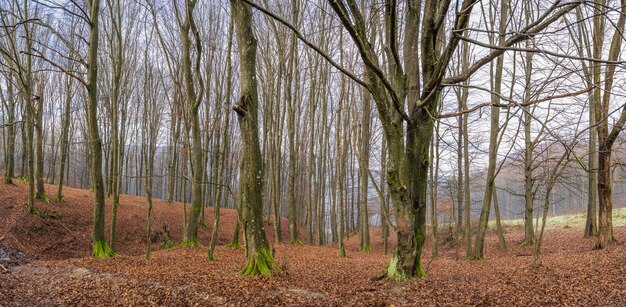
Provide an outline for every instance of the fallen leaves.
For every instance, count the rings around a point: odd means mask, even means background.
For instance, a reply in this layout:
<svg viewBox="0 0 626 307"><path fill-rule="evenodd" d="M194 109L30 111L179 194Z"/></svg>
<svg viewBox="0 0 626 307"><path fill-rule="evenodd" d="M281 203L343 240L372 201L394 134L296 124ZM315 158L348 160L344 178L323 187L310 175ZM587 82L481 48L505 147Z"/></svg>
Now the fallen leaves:
<svg viewBox="0 0 626 307"><path fill-rule="evenodd" d="M42 254L41 259L9 268L10 273L0 275L0 305L178 305L446 305L626 305L626 260L624 243L619 242L604 250L591 250L596 240L582 238L580 229L552 229L547 232L539 269L531 267L531 257L516 257L533 252L531 247L514 246L501 252L496 234L488 234L486 242L486 261L462 261L457 246L439 246L439 258L432 260L426 278L404 282L371 281L370 277L384 269L390 256L383 255L379 230L372 229L374 253L359 253L356 235L346 242L348 258L340 258L335 245L323 247L274 244L275 258L284 270L283 274L267 279L259 277L243 277L237 274L244 263L244 250L218 246L215 251L216 261L206 262L206 247L164 249L153 252L151 261L146 261L141 253L144 247L142 225L134 225L142 208L121 211L120 219L125 235L120 236L121 256L105 260L70 257L76 254L88 254L89 248L53 231L42 233L34 242L60 238L58 249L48 249L49 254ZM84 200L81 207L70 202L59 209L64 215L63 223L78 237L88 237L88 225L81 229L87 204ZM169 214L178 218L180 207L161 204L154 207L164 214L163 219ZM522 241L523 229L507 229L506 238L511 243ZM8 231L0 225L0 234L8 239L18 238L15 227ZM170 218L169 223L174 237L180 234L181 229ZM615 237L626 238L626 227L615 227ZM76 189L66 199L82 199ZM227 223L223 231L233 231L227 216L222 218ZM430 255L429 242L423 254ZM21 230L34 226L22 223ZM225 243L231 233L222 234ZM77 249L63 253L63 249ZM431 259L423 259L425 265ZM31 251L42 251L33 247Z"/></svg>

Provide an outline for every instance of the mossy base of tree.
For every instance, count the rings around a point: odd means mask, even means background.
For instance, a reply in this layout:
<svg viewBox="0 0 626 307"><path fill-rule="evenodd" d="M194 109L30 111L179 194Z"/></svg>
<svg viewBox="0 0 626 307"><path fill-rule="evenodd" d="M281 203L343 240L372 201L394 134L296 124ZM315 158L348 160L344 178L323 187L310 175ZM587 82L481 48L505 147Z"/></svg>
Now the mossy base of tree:
<svg viewBox="0 0 626 307"><path fill-rule="evenodd" d="M342 246L339 250L339 257L341 258L345 258L347 257L346 254L344 246L343 248Z"/></svg>
<svg viewBox="0 0 626 307"><path fill-rule="evenodd" d="M254 276L259 274L267 278L271 276L272 272L279 273L281 272L281 269L274 259L268 248L262 248L257 251L255 255L251 256L247 261L245 266L239 273L244 276Z"/></svg>
<svg viewBox="0 0 626 307"><path fill-rule="evenodd" d="M372 248L370 244L366 244L361 250L363 252L372 252Z"/></svg>
<svg viewBox="0 0 626 307"><path fill-rule="evenodd" d="M114 252L111 249L108 244L105 240L98 240L93 243L92 256L96 258L102 259L106 259L114 256Z"/></svg>
<svg viewBox="0 0 626 307"><path fill-rule="evenodd" d="M13 179L9 177L5 177L3 182L6 184L15 185L12 180Z"/></svg>
<svg viewBox="0 0 626 307"><path fill-rule="evenodd" d="M226 247L234 249L239 249L240 247L240 246L239 242L235 241L233 241L225 245Z"/></svg>
<svg viewBox="0 0 626 307"><path fill-rule="evenodd" d="M290 244L294 246L301 246L304 244L301 241L297 240L293 241Z"/></svg>
<svg viewBox="0 0 626 307"><path fill-rule="evenodd" d="M65 201L62 195L57 195L55 198L55 199L58 203L63 204L65 203Z"/></svg>
<svg viewBox="0 0 626 307"><path fill-rule="evenodd" d="M387 279L397 281L404 281L408 280L412 278L418 278L425 277L426 273L420 265L416 268L416 272L412 275L407 272L402 272L404 271L398 269L398 260L397 256L393 256L392 260L385 271L378 275L372 278L372 280L378 280Z"/></svg>
<svg viewBox="0 0 626 307"><path fill-rule="evenodd" d="M197 238L193 238L184 241L179 244L180 246L185 247L194 247L199 246L198 240Z"/></svg>
<svg viewBox="0 0 626 307"><path fill-rule="evenodd" d="M167 249L170 249L175 247L175 243L174 242L170 240L167 240L163 242L162 245L164 247Z"/></svg>
<svg viewBox="0 0 626 307"><path fill-rule="evenodd" d="M207 261L211 262L215 260L213 251L212 249L208 249L207 256Z"/></svg>
<svg viewBox="0 0 626 307"><path fill-rule="evenodd" d="M536 243L536 239L534 238L530 238L532 239L525 239L521 242L520 242L519 246L534 246Z"/></svg>

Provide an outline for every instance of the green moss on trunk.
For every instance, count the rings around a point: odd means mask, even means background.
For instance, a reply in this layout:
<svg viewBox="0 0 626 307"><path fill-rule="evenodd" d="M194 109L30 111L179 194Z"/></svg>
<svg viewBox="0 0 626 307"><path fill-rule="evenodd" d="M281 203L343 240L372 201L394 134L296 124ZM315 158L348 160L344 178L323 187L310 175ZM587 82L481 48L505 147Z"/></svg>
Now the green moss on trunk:
<svg viewBox="0 0 626 307"><path fill-rule="evenodd" d="M226 247L234 249L239 249L240 247L240 246L239 242L235 241L233 241L225 245Z"/></svg>
<svg viewBox="0 0 626 307"><path fill-rule="evenodd" d="M413 277L421 278L427 275L421 266L421 264L417 264L417 268L415 268L415 272L411 273L412 272L406 272L398 266L399 262L398 257L394 255L387 269L383 274L385 278L398 281L405 281Z"/></svg>
<svg viewBox="0 0 626 307"><path fill-rule="evenodd" d="M185 247L192 247L199 246L198 240L197 237L193 237L180 243L180 246Z"/></svg>
<svg viewBox="0 0 626 307"><path fill-rule="evenodd" d="M254 276L260 274L266 278L271 276L272 272L279 273L281 272L281 268L275 261L273 257L268 248L260 248L255 254L248 258L247 262L240 272L241 275L246 276Z"/></svg>
<svg viewBox="0 0 626 307"><path fill-rule="evenodd" d="M93 247L92 256L96 258L102 259L106 259L114 256L114 254L105 240L98 240L93 243Z"/></svg>

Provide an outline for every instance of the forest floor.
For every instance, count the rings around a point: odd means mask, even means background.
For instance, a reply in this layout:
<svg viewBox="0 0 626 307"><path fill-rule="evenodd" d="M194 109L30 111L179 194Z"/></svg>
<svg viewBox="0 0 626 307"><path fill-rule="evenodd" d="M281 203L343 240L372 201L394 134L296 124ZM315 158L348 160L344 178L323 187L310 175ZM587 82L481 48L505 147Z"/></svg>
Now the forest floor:
<svg viewBox="0 0 626 307"><path fill-rule="evenodd" d="M232 238L235 216L234 210L222 210L219 239L214 262L206 261L206 247L176 247L168 249L153 243L152 261L144 260L146 202L142 197L122 196L118 215L118 256L105 260L90 259L90 235L93 204L90 191L65 188L65 203L38 201L41 217L25 213L26 184L18 181L15 185L0 185L0 306L27 305L230 305L499 305L626 305L626 227L623 220L615 220L615 236L619 241L605 250L593 250L595 239L584 239L580 228L566 225L562 228L552 227L546 232L541 267L531 268L532 248L517 246L524 234L521 227L507 227L504 233L510 248L500 251L496 234L490 232L486 240L485 261L468 261L463 259L465 247L447 242L442 236L439 257L431 259L431 242L425 245L423 263L428 275L423 278L405 282L375 281L369 279L384 269L391 256L383 254L380 230L372 227L373 252L359 252L356 235L346 242L348 258L339 258L336 245L321 247L272 244L278 262L283 268L283 273L270 279L243 277L236 273L244 265L244 250L223 247ZM159 200L154 203L154 229L160 229L167 224L175 242L179 242L182 231L183 212L181 204L169 204ZM206 227L200 228L200 242L207 243L214 213L211 208L206 208ZM52 196L57 186L47 185L46 189ZM266 229L271 242L274 236L269 225ZM288 233L283 226L284 238Z"/></svg>

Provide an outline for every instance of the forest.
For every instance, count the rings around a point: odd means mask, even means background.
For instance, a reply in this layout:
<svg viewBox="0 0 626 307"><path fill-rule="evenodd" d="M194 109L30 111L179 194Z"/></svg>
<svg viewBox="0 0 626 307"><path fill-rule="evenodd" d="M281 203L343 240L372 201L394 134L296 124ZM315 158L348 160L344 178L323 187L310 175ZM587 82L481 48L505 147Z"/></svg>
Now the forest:
<svg viewBox="0 0 626 307"><path fill-rule="evenodd" d="M621 132L626 122L626 36L626 0L36 0L0 0L0 244L0 306L76 305L626 305L626 139Z"/></svg>

